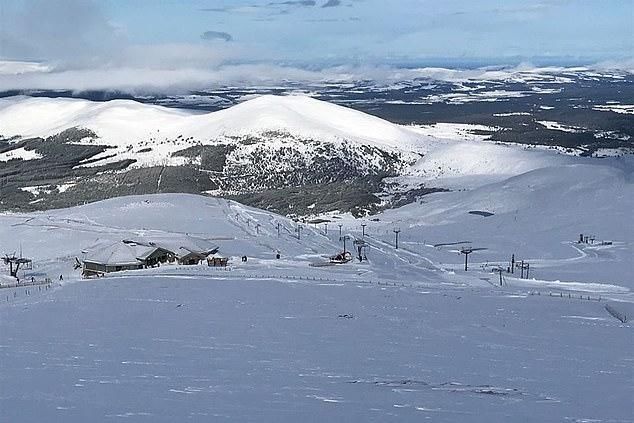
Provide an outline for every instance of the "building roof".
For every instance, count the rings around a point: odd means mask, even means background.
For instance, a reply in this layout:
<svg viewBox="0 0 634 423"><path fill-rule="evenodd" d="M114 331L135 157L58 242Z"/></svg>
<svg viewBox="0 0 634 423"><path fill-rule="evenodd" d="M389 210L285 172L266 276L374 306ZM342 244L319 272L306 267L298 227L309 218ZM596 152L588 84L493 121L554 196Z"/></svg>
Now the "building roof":
<svg viewBox="0 0 634 423"><path fill-rule="evenodd" d="M163 234L150 237L141 237L125 242L129 242L150 247L161 248L173 253L176 257L180 258L192 254L196 254L204 256L215 253L220 248L213 242L206 239L180 234L161 235Z"/></svg>
<svg viewBox="0 0 634 423"><path fill-rule="evenodd" d="M100 241L95 244L84 252L84 261L94 263L111 266L135 265L140 264L155 252L160 249L173 253L176 257L181 258L190 255L195 255L206 256L214 253L218 250L218 246L214 243L208 240L185 235L175 234L161 235L150 238L142 237L131 240L127 240L115 242Z"/></svg>
<svg viewBox="0 0 634 423"><path fill-rule="evenodd" d="M111 244L93 249L87 251L84 261L106 265L112 266L121 265L133 265L140 264L138 257L138 253L137 246L120 242L116 242ZM143 251L144 253L147 247L143 247Z"/></svg>

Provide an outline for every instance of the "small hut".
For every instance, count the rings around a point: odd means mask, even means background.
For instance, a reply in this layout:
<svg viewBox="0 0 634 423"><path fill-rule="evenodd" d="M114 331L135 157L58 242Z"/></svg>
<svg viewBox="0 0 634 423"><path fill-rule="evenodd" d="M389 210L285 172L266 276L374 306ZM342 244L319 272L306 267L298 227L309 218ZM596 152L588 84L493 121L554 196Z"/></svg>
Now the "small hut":
<svg viewBox="0 0 634 423"><path fill-rule="evenodd" d="M209 257L207 258L207 262L209 267L227 267L229 258L225 257L217 257L213 256L215 257Z"/></svg>
<svg viewBox="0 0 634 423"><path fill-rule="evenodd" d="M186 248L180 247L177 253L178 259L178 263L184 265L195 265L199 264L206 259L209 254L205 254L205 252L198 251L194 251Z"/></svg>
<svg viewBox="0 0 634 423"><path fill-rule="evenodd" d="M163 263L173 262L176 260L175 253L164 248L158 246L151 242L147 244L142 244L135 241L124 240L123 243L133 246L137 252L137 259L143 263L145 267L152 267L159 266Z"/></svg>

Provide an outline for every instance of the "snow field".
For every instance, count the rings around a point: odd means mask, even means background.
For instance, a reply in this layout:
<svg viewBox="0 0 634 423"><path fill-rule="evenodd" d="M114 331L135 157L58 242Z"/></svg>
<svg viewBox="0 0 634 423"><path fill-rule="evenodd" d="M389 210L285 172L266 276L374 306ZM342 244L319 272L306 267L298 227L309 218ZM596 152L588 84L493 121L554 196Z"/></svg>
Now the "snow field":
<svg viewBox="0 0 634 423"><path fill-rule="evenodd" d="M538 421L626 421L631 418L631 339L623 334L632 330L606 314L599 303L508 295L502 292L386 287L349 283L319 283L233 279L207 280L169 278L157 275L109 279L73 284L19 303L1 306L2 340L0 351L0 411L4 421L155 421L313 421L336 420L359 421L507 421L527 415Z"/></svg>

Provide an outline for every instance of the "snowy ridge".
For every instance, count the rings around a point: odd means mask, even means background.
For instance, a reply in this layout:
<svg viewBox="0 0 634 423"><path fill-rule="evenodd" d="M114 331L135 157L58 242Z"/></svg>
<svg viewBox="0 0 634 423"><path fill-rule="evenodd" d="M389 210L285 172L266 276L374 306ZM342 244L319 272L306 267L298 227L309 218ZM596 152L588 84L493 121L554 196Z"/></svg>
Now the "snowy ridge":
<svg viewBox="0 0 634 423"><path fill-rule="evenodd" d="M278 96L266 95L245 102L231 108L212 113L200 114L194 112L144 104L129 100L114 100L106 102L93 102L85 100L60 98L52 99L19 96L0 100L0 134L6 137L17 136L25 137L50 136L74 127L86 128L96 133L99 139L87 139L81 142L116 146L116 160L131 159L137 160L137 166L154 165L166 160L176 161L176 166L183 162L170 156L175 152L194 145L233 141L229 138L276 132L287 133L297 138L309 139L338 144L344 141L395 151L410 151L423 148L425 144L425 137L381 119L361 112L302 96ZM102 157L112 156L113 150L102 153ZM152 147L152 151L139 153L138 150Z"/></svg>
<svg viewBox="0 0 634 423"><path fill-rule="evenodd" d="M94 166L126 159L136 160L134 167L187 164L191 159L172 156L176 152L193 146L223 144L238 145L239 149L233 153L232 159L238 165L248 162L257 150L268 149L274 157L280 149L292 146L298 156L312 157L318 154L310 141L329 143L340 149L344 143L354 147L374 147L386 151L400 153L405 161L415 165L405 173L434 179L444 175L450 176L492 174L514 175L530 170L565 162L559 155L548 152L530 153L523 148L472 142L485 140L483 136L470 134L475 130L492 130L496 129L477 125L441 124L423 127L396 125L379 118L354 110L303 96L277 96L267 95L255 98L221 111L201 114L190 111L144 104L128 100L116 100L105 102L93 102L81 99L14 97L0 100L0 134L6 137L15 136L29 137L54 135L73 127L87 128L97 134L97 138L87 137L78 142L85 144L108 145L116 147L96 156L83 166ZM249 137L260 137L265 143L242 142ZM377 157L365 154L372 165L378 166ZM276 163L281 171L288 163Z"/></svg>
<svg viewBox="0 0 634 423"><path fill-rule="evenodd" d="M569 156L554 154L553 152L485 142L453 141L439 141L435 148L409 168L405 176L415 176L435 185L454 188L467 188L477 186L490 182L503 180L509 177L542 168L553 166L560 166L573 163L583 162L583 160Z"/></svg>

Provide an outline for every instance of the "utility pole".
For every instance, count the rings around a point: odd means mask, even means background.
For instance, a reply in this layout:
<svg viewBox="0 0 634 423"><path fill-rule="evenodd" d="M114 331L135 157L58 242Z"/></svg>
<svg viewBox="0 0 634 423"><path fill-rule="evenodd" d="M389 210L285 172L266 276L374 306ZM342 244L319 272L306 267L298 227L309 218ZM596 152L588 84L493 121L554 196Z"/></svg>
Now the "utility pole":
<svg viewBox="0 0 634 423"><path fill-rule="evenodd" d="M524 262L524 260L523 260L517 265L520 267L521 271L521 278L524 279L528 279L530 268L530 263Z"/></svg>
<svg viewBox="0 0 634 423"><path fill-rule="evenodd" d="M346 240L351 238L347 235L346 235L342 237L343 243L343 249L344 257L345 259L345 254L347 250L346 249Z"/></svg>
<svg viewBox="0 0 634 423"><path fill-rule="evenodd" d="M512 275L514 273L515 261L515 256L516 255L512 254L511 263L511 271Z"/></svg>
<svg viewBox="0 0 634 423"><path fill-rule="evenodd" d="M368 225L364 223L362 225L361 223L362 229L362 237L364 240L365 236L365 227Z"/></svg>
<svg viewBox="0 0 634 423"><path fill-rule="evenodd" d="M328 233L328 223L324 223L325 231L325 235L329 234Z"/></svg>
<svg viewBox="0 0 634 423"><path fill-rule="evenodd" d="M468 255L472 253L473 251L473 249L469 247L465 247L467 248L462 248L460 251L460 253L465 255L465 265L464 270L467 271L468 271Z"/></svg>
<svg viewBox="0 0 634 423"><path fill-rule="evenodd" d="M400 248L398 246L399 233L402 231L399 229L394 229L393 231L395 234L395 249L396 249Z"/></svg>

